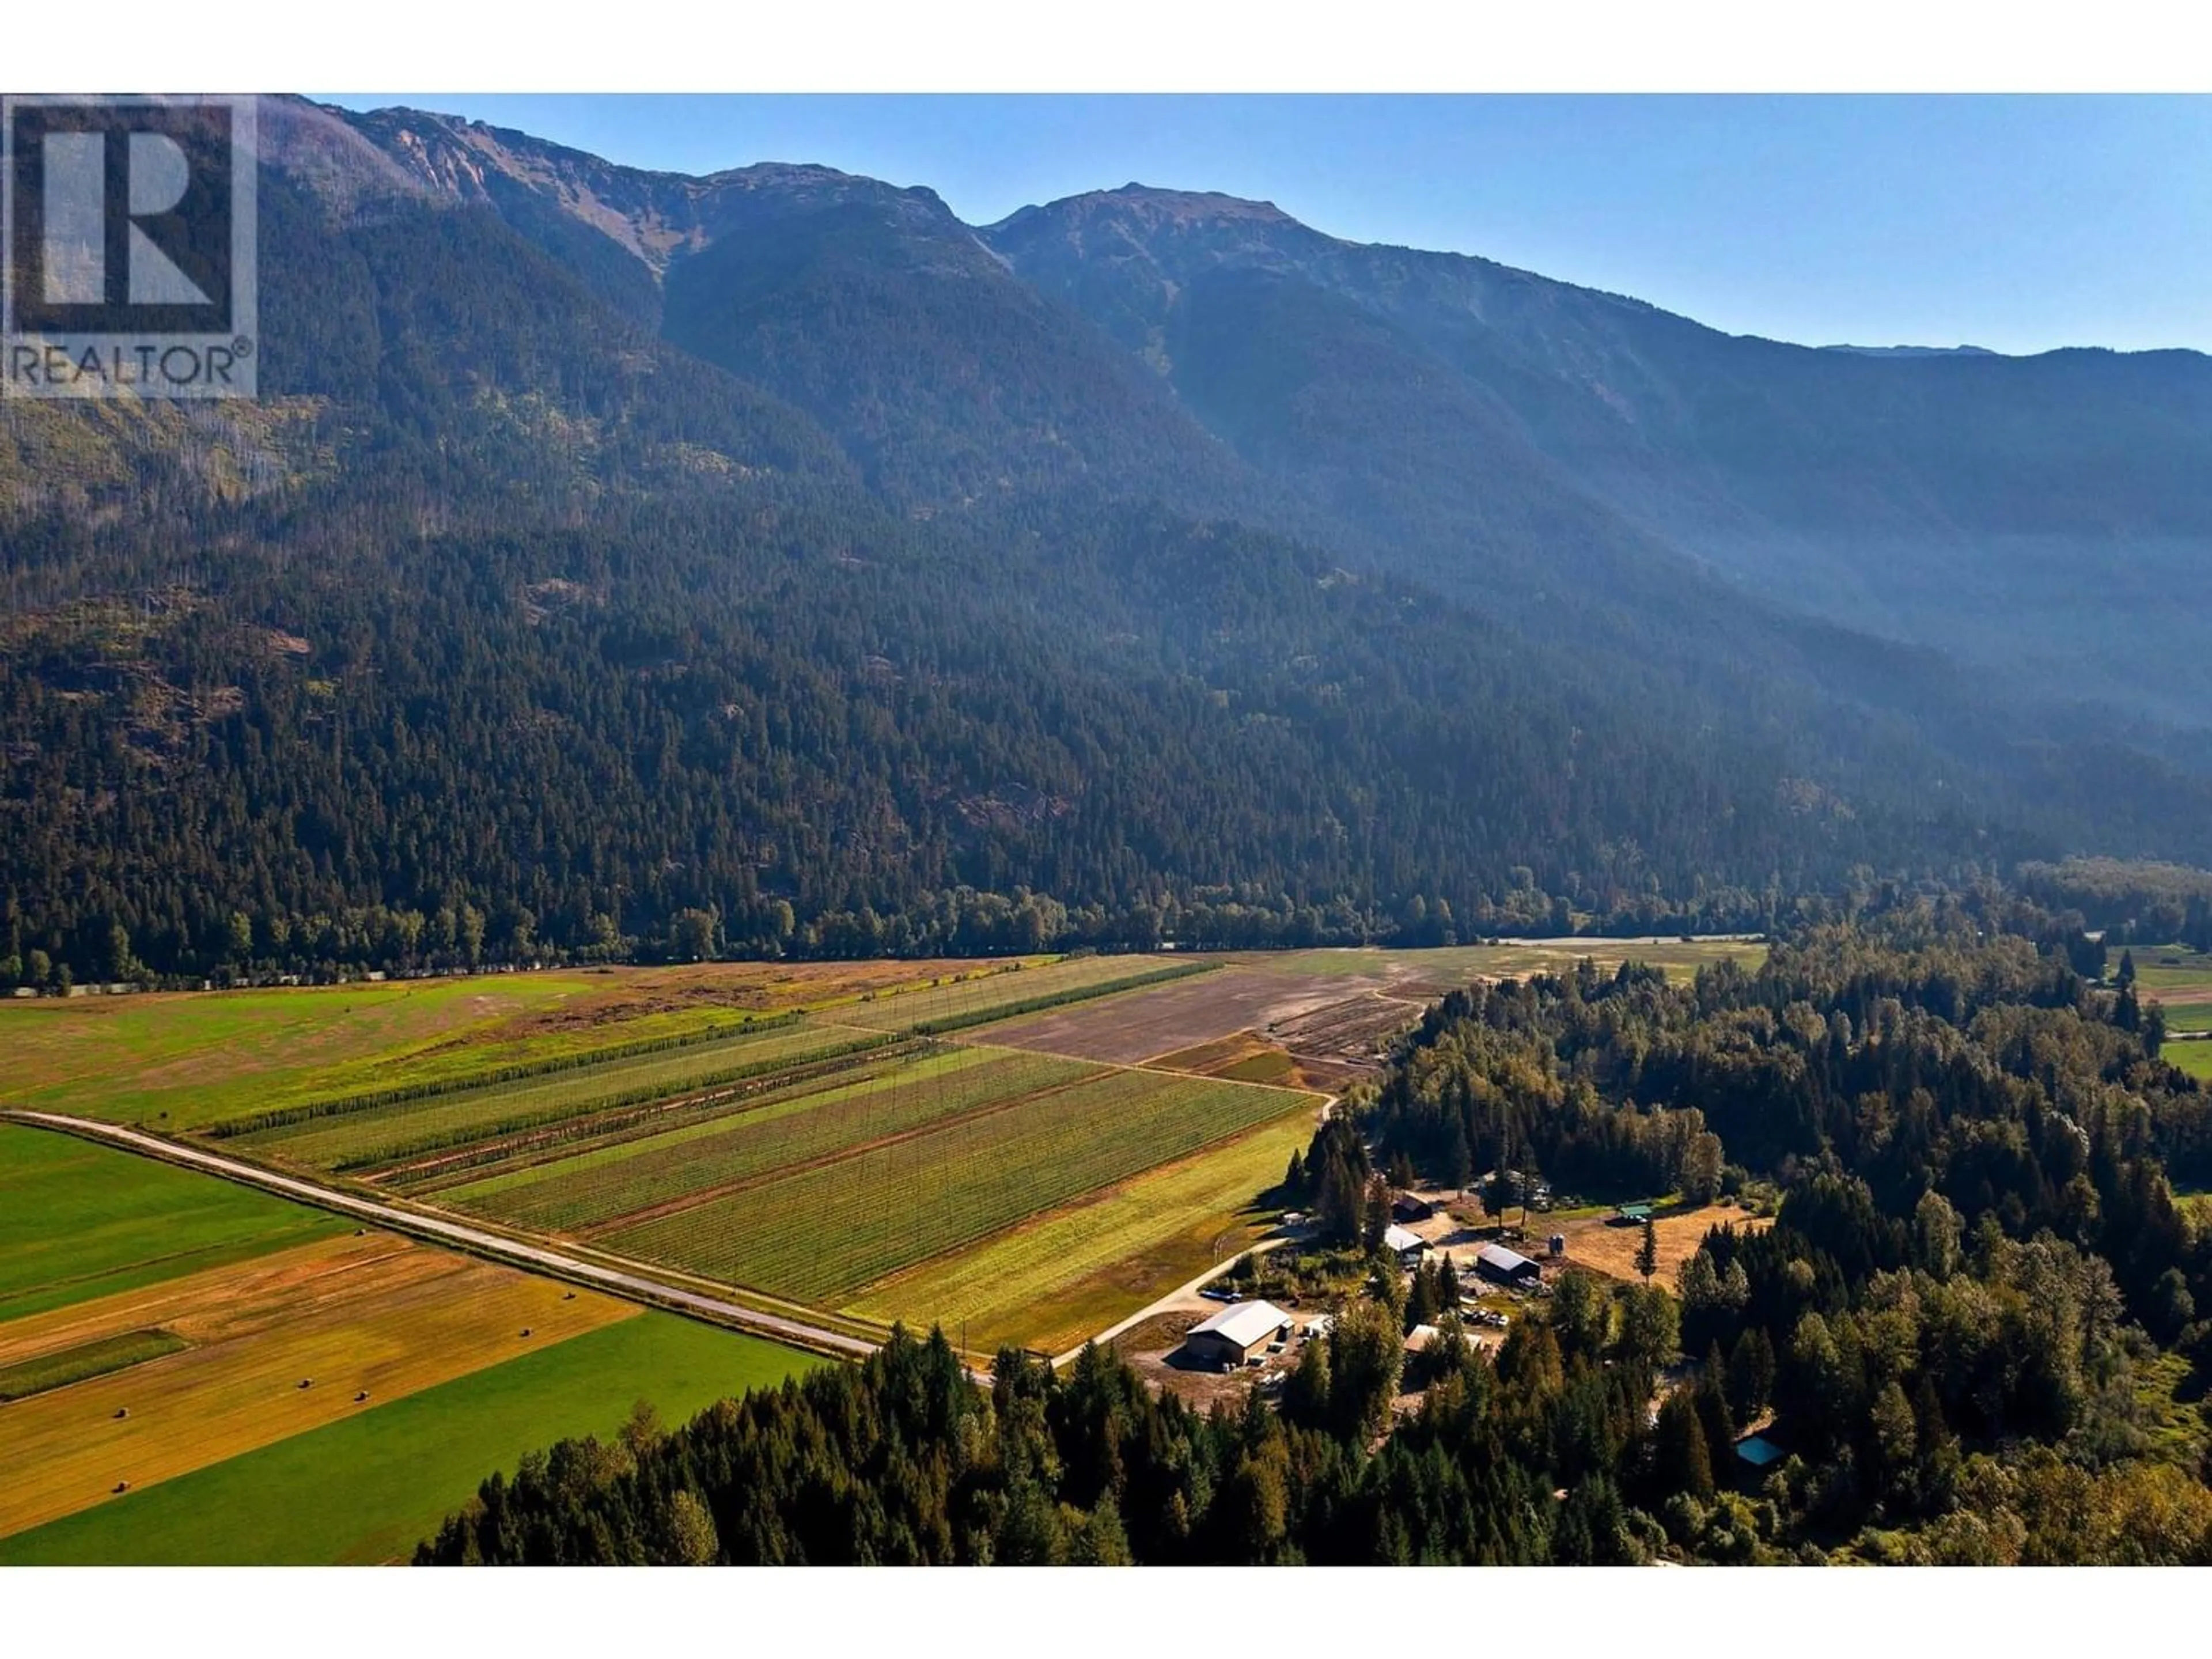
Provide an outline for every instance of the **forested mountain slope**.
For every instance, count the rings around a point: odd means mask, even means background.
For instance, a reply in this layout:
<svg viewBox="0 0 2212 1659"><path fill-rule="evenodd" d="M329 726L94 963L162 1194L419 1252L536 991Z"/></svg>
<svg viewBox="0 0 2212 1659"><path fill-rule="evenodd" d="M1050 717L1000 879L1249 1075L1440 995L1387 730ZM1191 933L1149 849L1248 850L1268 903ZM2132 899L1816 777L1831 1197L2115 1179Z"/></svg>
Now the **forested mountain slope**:
<svg viewBox="0 0 2212 1659"><path fill-rule="evenodd" d="M203 408L0 406L0 981L409 963L659 949L683 910L711 911L726 949L851 951L1185 939L1254 943L1387 935L1417 908L1429 931L1551 925L1571 908L1649 922L1746 924L1862 866L1911 875L2087 848L2206 857L2205 778L2100 717L2027 722L1942 653L1881 641L1729 586L1578 480L1495 395L1467 379L1402 395L1432 348L1367 301L1273 271L1224 273L1201 347L1177 314L1152 339L998 230L979 236L929 193L796 166L679 179L412 112L358 117L270 100L264 118L262 399ZM1212 395L1267 375L1322 375L1326 394ZM1409 409L1435 428L1427 447L1394 456L1376 444Z"/></svg>
<svg viewBox="0 0 2212 1659"><path fill-rule="evenodd" d="M1150 360L1243 449L1288 454L1331 404L1335 377L1376 373L1374 341L1395 355L1400 416L1344 426L1330 449L1352 471L1376 453L1417 459L1425 445L1480 434L1500 469L1605 509L1668 545L1809 613L2013 666L2083 678L2103 693L2203 726L2212 679L2172 660L2149 684L2113 665L2111 653L2192 651L2206 611L2183 596L2212 537L2212 361L2195 352L1882 353L1825 351L1723 334L1648 305L1463 256L1340 242L1260 204L1131 186L1024 210L984 234L1025 276L1077 306ZM1436 480L1454 470L1443 452L1405 495L1418 506L1404 526L1417 537ZM1268 346L1288 335L1307 355L1298 365Z"/></svg>
<svg viewBox="0 0 2212 1659"><path fill-rule="evenodd" d="M587 274L612 261L660 284L666 336L804 405L914 510L984 515L1024 495L1122 495L1270 527L1462 599L1553 651L1565 641L1613 665L1632 698L1688 689L1720 708L1759 708L1786 727L1826 722L1826 743L1860 744L1868 772L1901 767L1913 791L1996 784L2061 836L2091 830L2051 804L2109 797L2116 750L2150 799L2119 790L2120 833L2140 837L2206 763L2206 686L2160 653L2194 641L2190 599L2148 611L2148 596L2186 586L2212 501L2192 477L2212 458L2203 358L1820 352L1725 337L1650 307L1464 257L1339 242L1261 203L1133 186L1029 210L977 233L931 194L808 167L757 165L691 180L632 172L515 133L413 111L359 118L426 186L487 200Z"/></svg>

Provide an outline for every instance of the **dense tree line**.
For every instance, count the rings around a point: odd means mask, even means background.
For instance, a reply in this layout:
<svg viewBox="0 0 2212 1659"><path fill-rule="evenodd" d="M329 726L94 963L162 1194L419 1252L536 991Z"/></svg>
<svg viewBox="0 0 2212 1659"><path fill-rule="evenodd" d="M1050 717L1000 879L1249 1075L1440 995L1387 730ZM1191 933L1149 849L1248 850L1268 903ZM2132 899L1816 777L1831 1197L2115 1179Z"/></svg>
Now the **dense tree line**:
<svg viewBox="0 0 2212 1659"><path fill-rule="evenodd" d="M2100 858L2081 858L2055 864L2030 861L2017 872L2019 886L2027 896L2050 908L2079 915L2085 927L2099 931L2114 945L2184 943L2198 951L2212 951L2212 872L2179 865Z"/></svg>

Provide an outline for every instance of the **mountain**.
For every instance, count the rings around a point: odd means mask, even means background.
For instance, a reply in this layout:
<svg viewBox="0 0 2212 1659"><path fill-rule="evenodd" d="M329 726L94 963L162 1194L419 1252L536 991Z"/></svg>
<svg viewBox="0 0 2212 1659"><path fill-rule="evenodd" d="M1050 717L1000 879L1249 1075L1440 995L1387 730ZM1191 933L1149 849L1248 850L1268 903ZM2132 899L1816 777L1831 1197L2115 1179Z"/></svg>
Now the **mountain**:
<svg viewBox="0 0 2212 1659"><path fill-rule="evenodd" d="M453 117L269 100L264 108L262 399L210 406L0 406L0 982L651 953L706 931L728 950L811 952L1443 938L1606 917L1632 926L1759 925L1797 895L2087 850L2212 857L2212 763L2179 665L2151 696L2140 657L2103 660L2100 696L2027 697L1956 629L1877 627L1841 580L1876 531L1970 565L2014 523L2101 549L2198 535L2178 468L2204 436L2192 359L2061 365L2033 362L1869 358L1730 340L1647 307L1470 259L1338 243L1263 204L1131 187L967 227L933 193L794 164L689 178L644 172ZM1935 453L1886 457L1907 419L1974 424ZM2027 373L2038 396L1960 378L1904 392L1880 376ZM2111 591L2071 595L2090 628Z"/></svg>
<svg viewBox="0 0 2212 1659"><path fill-rule="evenodd" d="M2046 696L2059 683L2200 729L2212 709L2212 684L2192 647L2207 618L2191 578L2212 532L2212 361L2193 352L2057 351L2024 360L1980 351L1827 351L1724 335L1644 304L1462 256L1344 243L1257 204L1131 186L1024 210L984 233L1018 271L1088 314L1147 361L1241 450L1303 470L1322 451L1364 479L1377 453L1405 469L1404 496L1423 506L1445 496L1475 447L1534 498L1600 510L1752 592L1845 626L1954 653ZM1351 452L1326 423L1364 382L1364 445ZM1449 565L1462 521L1451 515L1430 528L1433 567ZM1382 505L1404 535L1420 536L1419 514Z"/></svg>

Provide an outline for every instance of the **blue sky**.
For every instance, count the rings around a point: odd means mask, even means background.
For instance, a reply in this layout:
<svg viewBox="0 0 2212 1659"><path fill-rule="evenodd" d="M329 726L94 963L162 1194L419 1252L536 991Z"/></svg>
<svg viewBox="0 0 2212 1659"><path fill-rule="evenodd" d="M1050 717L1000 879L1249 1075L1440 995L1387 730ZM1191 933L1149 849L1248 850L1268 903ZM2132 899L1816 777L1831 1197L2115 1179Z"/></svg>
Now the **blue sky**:
<svg viewBox="0 0 2212 1659"><path fill-rule="evenodd" d="M1560 278L1632 295L1727 330L1811 343L1972 343L2017 352L2069 345L2212 348L2212 97L1139 97L403 95L337 99L356 108L402 101L517 127L633 165L700 173L761 160L811 161L938 191L964 219L988 223L1026 204L1135 180L1264 198L1333 235L1481 254Z"/></svg>

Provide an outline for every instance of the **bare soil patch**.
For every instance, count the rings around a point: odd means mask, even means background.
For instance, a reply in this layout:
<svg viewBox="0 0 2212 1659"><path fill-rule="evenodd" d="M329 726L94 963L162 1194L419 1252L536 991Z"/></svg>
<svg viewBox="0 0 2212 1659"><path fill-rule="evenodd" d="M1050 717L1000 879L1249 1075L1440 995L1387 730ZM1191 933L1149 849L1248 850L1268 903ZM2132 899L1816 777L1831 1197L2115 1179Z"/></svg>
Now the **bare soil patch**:
<svg viewBox="0 0 2212 1659"><path fill-rule="evenodd" d="M985 1041L1079 1058L1131 1065L1172 1056L1249 1031L1263 1042L1279 1046L1274 1029L1348 1000L1360 1000L1374 987L1355 979L1305 980L1238 967L1220 970L1153 989L1134 992L990 1028Z"/></svg>
<svg viewBox="0 0 2212 1659"><path fill-rule="evenodd" d="M1642 1242L1641 1225L1616 1225L1602 1217L1589 1217L1547 1227L1544 1216L1530 1218L1529 1231L1534 1238L1555 1231L1566 1237L1566 1261L1632 1283L1642 1282L1634 1261ZM1741 1232L1755 1233L1771 1225L1771 1220L1732 1206L1712 1205L1655 1218L1658 1265L1652 1282L1671 1288L1681 1265L1695 1253L1711 1228L1728 1223Z"/></svg>

